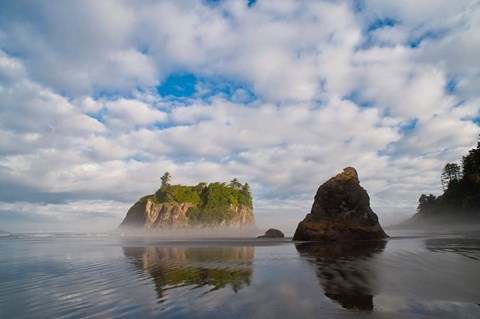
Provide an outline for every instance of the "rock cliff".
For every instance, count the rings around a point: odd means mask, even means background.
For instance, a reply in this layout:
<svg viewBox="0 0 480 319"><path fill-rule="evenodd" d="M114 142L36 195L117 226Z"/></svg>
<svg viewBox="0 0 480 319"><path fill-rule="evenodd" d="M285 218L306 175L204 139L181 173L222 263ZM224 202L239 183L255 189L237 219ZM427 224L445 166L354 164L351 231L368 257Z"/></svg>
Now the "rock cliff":
<svg viewBox="0 0 480 319"><path fill-rule="evenodd" d="M331 241L354 240L380 239L388 237L383 230L378 221L378 216L370 209L369 197L366 191L360 185L357 173L355 169L351 167L347 167L341 173L330 179L318 188L311 211L299 224L294 235L293 240L309 241Z"/></svg>
<svg viewBox="0 0 480 319"><path fill-rule="evenodd" d="M120 228L128 227L149 229L160 228L181 228L190 227L194 225L193 221L189 218L188 209L194 207L194 204L186 202L180 203L176 202L156 203L150 198L145 201L139 201L132 206L127 213L126 217L120 225ZM230 204L230 210L234 213L232 218L226 218L212 226L225 226L232 227L255 226L255 219L252 208L243 205L235 206Z"/></svg>

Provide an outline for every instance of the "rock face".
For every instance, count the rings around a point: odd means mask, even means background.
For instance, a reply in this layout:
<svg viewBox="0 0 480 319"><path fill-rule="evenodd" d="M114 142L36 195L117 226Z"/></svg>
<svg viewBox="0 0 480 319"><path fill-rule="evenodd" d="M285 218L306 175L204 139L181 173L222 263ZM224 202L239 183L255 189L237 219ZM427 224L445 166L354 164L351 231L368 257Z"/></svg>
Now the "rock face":
<svg viewBox="0 0 480 319"><path fill-rule="evenodd" d="M191 225L187 212L189 208L193 207L193 204L188 202L182 203L172 202L156 204L150 199L135 203L129 210L124 220L120 225L120 228L128 227L149 229L160 228L181 228L190 227ZM234 217L220 222L217 226L241 227L246 226L251 226L255 225L255 219L252 209L243 205L235 206L230 204L230 209L235 213Z"/></svg>
<svg viewBox="0 0 480 319"><path fill-rule="evenodd" d="M388 237L383 230L378 221L378 216L370 209L369 197L366 191L360 185L357 173L355 169L351 167L347 167L341 173L330 179L318 188L311 211L299 224L294 235L293 240L306 241L336 241L382 239Z"/></svg>
<svg viewBox="0 0 480 319"><path fill-rule="evenodd" d="M265 234L257 237L258 238L283 238L285 237L284 233L277 229L276 229L271 228L267 230Z"/></svg>

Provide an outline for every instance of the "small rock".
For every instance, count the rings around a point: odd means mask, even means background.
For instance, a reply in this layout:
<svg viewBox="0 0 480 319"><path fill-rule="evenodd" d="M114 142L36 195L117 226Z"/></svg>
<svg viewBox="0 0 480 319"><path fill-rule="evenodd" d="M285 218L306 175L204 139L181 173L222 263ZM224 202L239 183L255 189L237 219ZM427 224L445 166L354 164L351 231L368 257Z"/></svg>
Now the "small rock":
<svg viewBox="0 0 480 319"><path fill-rule="evenodd" d="M285 237L284 233L277 229L276 229L271 228L266 231L265 235L258 236L257 238L283 238Z"/></svg>

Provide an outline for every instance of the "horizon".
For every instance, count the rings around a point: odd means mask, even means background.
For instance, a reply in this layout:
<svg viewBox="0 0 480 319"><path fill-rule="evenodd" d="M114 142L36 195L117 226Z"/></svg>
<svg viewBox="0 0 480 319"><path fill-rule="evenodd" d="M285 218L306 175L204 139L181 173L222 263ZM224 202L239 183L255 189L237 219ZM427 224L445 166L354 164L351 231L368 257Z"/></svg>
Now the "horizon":
<svg viewBox="0 0 480 319"><path fill-rule="evenodd" d="M441 173L446 163L457 163L476 145L480 130L480 38L480 5L477 0L401 1L266 1L256 0L234 1L200 0L148 2L108 1L0 1L0 229L11 232L47 231L109 231L117 228L132 205L142 196L155 192L165 171L172 173L172 184L194 185L203 182L227 182L235 178L250 185L258 229L277 228L289 234L310 211L317 188L348 165L357 168L361 186L367 190L372 208L385 228L415 215L420 194L442 194Z"/></svg>

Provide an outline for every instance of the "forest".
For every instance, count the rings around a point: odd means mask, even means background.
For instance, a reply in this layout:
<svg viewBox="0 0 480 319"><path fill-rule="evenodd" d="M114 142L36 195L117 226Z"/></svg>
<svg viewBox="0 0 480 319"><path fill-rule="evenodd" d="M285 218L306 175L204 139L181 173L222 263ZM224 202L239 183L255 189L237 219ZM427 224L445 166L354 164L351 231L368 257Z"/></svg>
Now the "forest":
<svg viewBox="0 0 480 319"><path fill-rule="evenodd" d="M444 167L440 178L444 192L443 194L437 197L431 194L422 194L419 199L418 212L426 217L434 217L438 215L456 215L463 217L480 217L480 136L476 148L471 149L466 155L462 157L460 164L456 163L447 163Z"/></svg>

